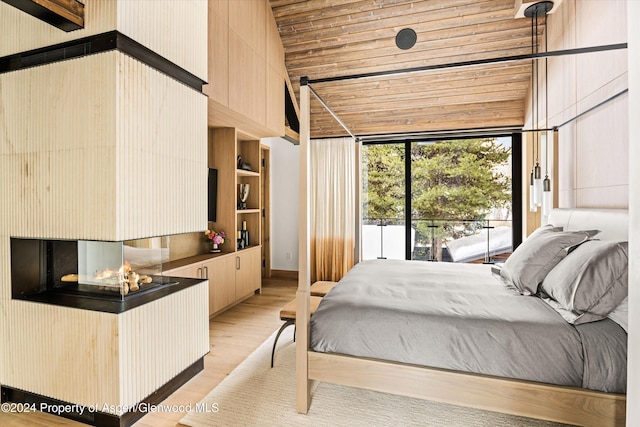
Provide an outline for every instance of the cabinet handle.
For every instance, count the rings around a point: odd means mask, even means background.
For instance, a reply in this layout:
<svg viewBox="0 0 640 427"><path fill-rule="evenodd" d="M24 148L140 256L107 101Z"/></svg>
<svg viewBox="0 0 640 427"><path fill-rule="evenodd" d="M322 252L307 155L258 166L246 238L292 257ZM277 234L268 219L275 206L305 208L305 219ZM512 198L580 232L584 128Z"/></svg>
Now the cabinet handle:
<svg viewBox="0 0 640 427"><path fill-rule="evenodd" d="M202 268L198 268L197 271L197 278L202 278Z"/></svg>
<svg viewBox="0 0 640 427"><path fill-rule="evenodd" d="M236 269L239 270L240 268L240 257L236 257Z"/></svg>
<svg viewBox="0 0 640 427"><path fill-rule="evenodd" d="M207 279L208 279L208 268L206 265L204 268L203 266L204 272L204 277L202 278Z"/></svg>

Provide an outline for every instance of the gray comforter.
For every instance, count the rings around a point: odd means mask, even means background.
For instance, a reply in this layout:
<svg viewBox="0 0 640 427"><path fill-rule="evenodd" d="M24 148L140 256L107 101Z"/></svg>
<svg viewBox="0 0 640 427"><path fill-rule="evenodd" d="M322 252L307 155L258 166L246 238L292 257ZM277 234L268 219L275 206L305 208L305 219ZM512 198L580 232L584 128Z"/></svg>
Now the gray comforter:
<svg viewBox="0 0 640 427"><path fill-rule="evenodd" d="M609 319L577 326L569 324L547 304L537 297L520 295L504 286L491 272L490 266L482 265L383 260L372 260L357 264L323 300L311 320L311 347L314 351L338 353L440 368L620 393L626 392L626 332Z"/></svg>

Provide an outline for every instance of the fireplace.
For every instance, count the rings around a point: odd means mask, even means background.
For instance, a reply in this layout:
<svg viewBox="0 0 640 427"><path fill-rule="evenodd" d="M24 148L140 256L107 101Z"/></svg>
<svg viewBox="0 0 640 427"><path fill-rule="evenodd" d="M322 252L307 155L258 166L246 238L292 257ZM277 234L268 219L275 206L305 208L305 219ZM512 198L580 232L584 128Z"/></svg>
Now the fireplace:
<svg viewBox="0 0 640 427"><path fill-rule="evenodd" d="M204 356L209 350L208 283L203 279L177 278L161 275L169 260L169 236L131 241L95 241L17 238L10 238L11 300L5 303L15 320L4 344L21 356L12 358L0 391L0 402L14 402L20 407L36 407L43 411L97 426L129 426L146 413L144 409L159 404L169 395L204 368ZM32 375L34 363L38 365L38 376ZM95 409L75 411L79 407Z"/></svg>
<svg viewBox="0 0 640 427"><path fill-rule="evenodd" d="M52 304L56 301L71 301L65 297L84 298L91 298L109 301L123 302L150 294L167 286L177 284L176 280L162 275L162 265L169 260L168 238L155 238L125 241L53 240L11 238L11 269L12 299L34 300L51 299Z"/></svg>

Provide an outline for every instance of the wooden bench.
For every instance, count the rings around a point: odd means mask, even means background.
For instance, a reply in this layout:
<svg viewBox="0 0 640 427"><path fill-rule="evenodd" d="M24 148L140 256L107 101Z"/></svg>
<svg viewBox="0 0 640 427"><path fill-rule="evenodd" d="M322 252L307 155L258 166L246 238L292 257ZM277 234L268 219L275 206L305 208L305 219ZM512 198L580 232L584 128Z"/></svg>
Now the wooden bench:
<svg viewBox="0 0 640 427"><path fill-rule="evenodd" d="M285 322L281 327L276 335L272 351L271 364L272 368L274 364L275 348L280 335L288 326L295 325L296 313L296 299L288 303L280 312L280 319ZM323 281L317 281L309 288L311 289L310 306L310 314L313 315L317 309L323 297L335 286L337 282ZM294 343L295 341L295 332L294 334Z"/></svg>
<svg viewBox="0 0 640 427"><path fill-rule="evenodd" d="M310 288L310 292L311 296L318 296L323 297L338 283L331 281L316 281Z"/></svg>

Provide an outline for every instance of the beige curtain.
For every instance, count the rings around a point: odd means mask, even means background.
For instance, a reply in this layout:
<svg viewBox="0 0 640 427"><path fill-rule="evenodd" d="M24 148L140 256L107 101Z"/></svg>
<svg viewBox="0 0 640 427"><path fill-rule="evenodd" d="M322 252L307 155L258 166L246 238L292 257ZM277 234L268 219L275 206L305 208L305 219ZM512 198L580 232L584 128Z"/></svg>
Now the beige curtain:
<svg viewBox="0 0 640 427"><path fill-rule="evenodd" d="M310 193L311 252L310 269L311 283L319 280L338 281L354 264L354 258L356 213L356 144L353 138L331 138L331 139L310 140L310 174L311 178Z"/></svg>

